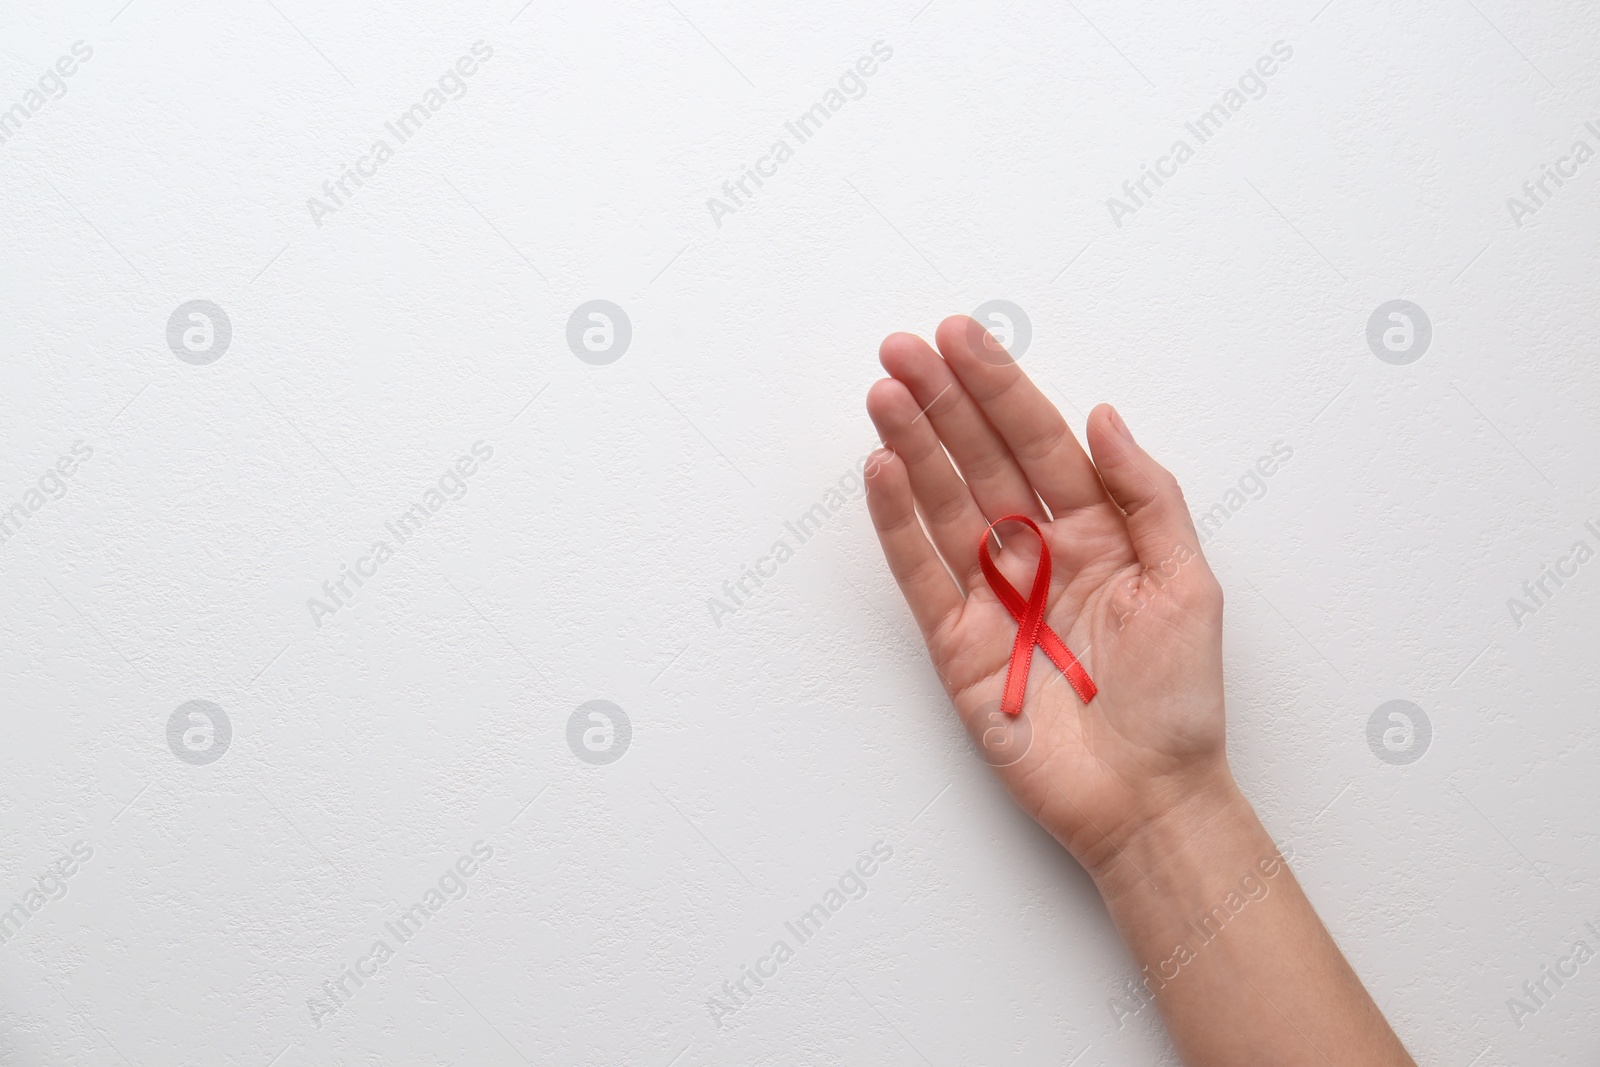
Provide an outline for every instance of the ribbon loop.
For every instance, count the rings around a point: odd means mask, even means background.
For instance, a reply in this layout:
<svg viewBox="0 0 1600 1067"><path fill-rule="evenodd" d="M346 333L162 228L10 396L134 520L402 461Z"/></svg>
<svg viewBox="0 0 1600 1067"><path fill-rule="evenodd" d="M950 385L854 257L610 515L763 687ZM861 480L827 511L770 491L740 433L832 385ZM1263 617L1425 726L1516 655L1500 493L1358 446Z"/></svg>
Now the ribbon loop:
<svg viewBox="0 0 1600 1067"><path fill-rule="evenodd" d="M1024 515L1007 515L990 524L980 541L979 554L981 569L989 585L1001 603L1019 624L1008 669L1001 707L1006 714L1015 716L1021 712L1034 646L1038 645L1065 676L1081 700L1087 705L1096 695L1097 687L1076 657L1044 620L1050 585L1052 562L1049 547L1038 525ZM1040 558L1028 599L1024 600L993 562L989 548L989 534L1002 522L1017 522L1029 528L1040 541Z"/></svg>

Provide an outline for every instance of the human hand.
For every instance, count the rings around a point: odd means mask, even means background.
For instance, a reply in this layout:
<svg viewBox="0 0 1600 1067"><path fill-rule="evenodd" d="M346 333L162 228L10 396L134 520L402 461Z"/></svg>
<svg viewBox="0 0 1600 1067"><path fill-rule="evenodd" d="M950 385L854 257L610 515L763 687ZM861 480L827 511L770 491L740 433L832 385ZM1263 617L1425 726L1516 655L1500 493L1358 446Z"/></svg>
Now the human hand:
<svg viewBox="0 0 1600 1067"><path fill-rule="evenodd" d="M1016 801L1094 874L1113 860L1130 839L1154 823L1237 796L1225 760L1221 641L1222 593L1200 552L1198 538L1176 480L1138 445L1112 407L1101 404L1088 416L1087 454L1052 403L977 322L960 315L946 319L936 331L937 351L912 334L893 333L881 345L880 360L891 376L870 388L866 407L885 445L867 466L868 505L887 560L920 628L931 658L963 722ZM999 709L1017 626L980 571L978 548L990 520L1023 514L1038 522L1054 563L1046 620L1083 664L1100 691L1086 706L1042 652L1034 658L1022 714L1013 719ZM994 560L1025 597L1039 560L1038 541L1018 523L997 527L1003 546Z"/></svg>

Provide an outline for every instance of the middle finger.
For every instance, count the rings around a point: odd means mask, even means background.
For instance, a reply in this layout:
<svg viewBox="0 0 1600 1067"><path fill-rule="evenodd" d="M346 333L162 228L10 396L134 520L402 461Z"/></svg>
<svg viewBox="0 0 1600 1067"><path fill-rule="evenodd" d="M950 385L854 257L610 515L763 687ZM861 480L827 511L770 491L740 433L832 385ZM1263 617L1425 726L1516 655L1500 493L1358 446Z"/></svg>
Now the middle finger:
<svg viewBox="0 0 1600 1067"><path fill-rule="evenodd" d="M880 361L887 372L908 387L969 486L980 509L990 520L1018 512L1040 521L1048 521L1048 515L1009 448L941 356L919 337L902 332L888 336L880 347Z"/></svg>

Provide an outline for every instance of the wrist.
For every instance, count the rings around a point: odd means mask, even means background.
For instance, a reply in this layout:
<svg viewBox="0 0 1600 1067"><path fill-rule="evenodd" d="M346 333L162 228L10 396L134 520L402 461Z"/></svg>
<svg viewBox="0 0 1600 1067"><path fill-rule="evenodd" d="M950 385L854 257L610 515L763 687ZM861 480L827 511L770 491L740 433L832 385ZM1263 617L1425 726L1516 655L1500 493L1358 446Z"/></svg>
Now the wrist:
<svg viewBox="0 0 1600 1067"><path fill-rule="evenodd" d="M1165 795L1141 817L1122 825L1079 858L1107 902L1133 892L1143 895L1154 889L1196 880L1222 860L1242 861L1244 855L1272 850L1272 843L1225 764L1200 773L1194 780L1172 784Z"/></svg>

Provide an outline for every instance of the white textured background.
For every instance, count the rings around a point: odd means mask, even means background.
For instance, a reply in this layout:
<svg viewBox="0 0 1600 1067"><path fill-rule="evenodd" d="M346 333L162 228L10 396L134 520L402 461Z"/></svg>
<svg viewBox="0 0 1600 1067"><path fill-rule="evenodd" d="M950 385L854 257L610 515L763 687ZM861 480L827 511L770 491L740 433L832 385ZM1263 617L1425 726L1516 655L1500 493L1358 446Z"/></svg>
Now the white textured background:
<svg viewBox="0 0 1600 1067"><path fill-rule="evenodd" d="M289 0L0 3L0 108L23 105L0 149L0 508L22 507L0 550L0 909L0 1054L3 1064L1082 1064L1172 1062L1153 1011L1118 1018L1134 970L1085 877L1002 794L955 724L881 560L858 492L720 627L707 605L876 444L861 407L882 335L1005 298L1032 320L1025 362L1072 420L1109 398L1207 512L1279 441L1294 455L1215 530L1206 549L1228 592L1230 741L1235 767L1344 949L1422 1062L1464 1066L1595 1063L1600 959L1517 1020L1506 1001L1600 925L1596 701L1600 558L1516 624L1506 604L1599 521L1600 160L1591 160L1519 226L1506 201L1600 123L1600 9L1579 0L1185 4L902 2L387 3ZM1152 200L1117 227L1105 203L1280 40L1294 55ZM479 440L494 456L338 611L314 623L306 603ZM715 223L706 205L879 40L893 57L735 213ZM306 205L479 40L494 55L320 227ZM894 856L719 1029L708 1007L877 841ZM494 851L468 885L333 1013L325 989L479 840ZM634 338L615 363L590 366L566 346L567 317L593 297L622 306ZM1392 366L1368 349L1367 317L1389 299L1415 300L1434 327L1422 359ZM234 337L216 362L192 366L168 348L167 318L192 298L220 305ZM595 767L568 747L568 717L595 698L623 708L633 735L621 759ZM1434 733L1420 761L1386 762L1368 745L1367 719L1391 698L1422 707ZM233 738L214 763L188 764L167 743L173 710L199 698L224 709ZM94 53L35 114L27 91L79 40ZM91 455L59 489L47 472L79 442ZM76 843L93 854L62 882L44 873Z"/></svg>

